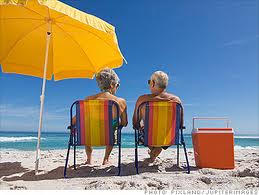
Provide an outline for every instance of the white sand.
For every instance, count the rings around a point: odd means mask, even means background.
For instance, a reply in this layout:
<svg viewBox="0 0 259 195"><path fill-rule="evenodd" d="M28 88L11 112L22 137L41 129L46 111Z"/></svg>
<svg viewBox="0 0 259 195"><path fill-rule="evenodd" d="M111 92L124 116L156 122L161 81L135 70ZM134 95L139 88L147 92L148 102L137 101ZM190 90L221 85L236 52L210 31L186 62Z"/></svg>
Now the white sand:
<svg viewBox="0 0 259 195"><path fill-rule="evenodd" d="M102 158L104 154L104 150L94 150L93 154L94 166L89 166L83 165L85 158L85 154L83 149L77 151L77 170L73 170L71 166L68 170L68 179L63 179L63 171L65 160L66 150L60 150L42 151L40 164L41 174L37 176L34 175L34 171L35 152L25 151L14 151L0 150L0 189L143 189L201 189L255 189L259 189L259 151L251 149L243 149L235 150L235 155L236 167L234 170L198 169L195 166L192 149L188 149L188 153L191 167L191 174L187 174L185 168L176 168L176 154L175 149L169 149L163 152L153 166L143 167L143 161L147 156L147 149L143 148L139 150L140 174L136 175L134 164L134 149L122 149L122 171L121 176L116 176L117 172L117 147L112 152L110 166L101 166ZM182 149L181 151L180 160L181 166L185 166L185 160ZM70 155L69 165L72 165L73 155Z"/></svg>

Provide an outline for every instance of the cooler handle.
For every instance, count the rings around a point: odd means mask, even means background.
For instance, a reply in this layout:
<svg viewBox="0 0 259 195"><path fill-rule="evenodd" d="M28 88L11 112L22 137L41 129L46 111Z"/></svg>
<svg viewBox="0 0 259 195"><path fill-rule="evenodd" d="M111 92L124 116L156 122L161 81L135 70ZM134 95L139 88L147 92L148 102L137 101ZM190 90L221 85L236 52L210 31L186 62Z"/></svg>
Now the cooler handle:
<svg viewBox="0 0 259 195"><path fill-rule="evenodd" d="M193 129L195 129L195 120L224 120L226 123L227 129L229 126L229 120L230 122L229 118L224 118L220 117L222 118L212 117L194 117L193 120Z"/></svg>

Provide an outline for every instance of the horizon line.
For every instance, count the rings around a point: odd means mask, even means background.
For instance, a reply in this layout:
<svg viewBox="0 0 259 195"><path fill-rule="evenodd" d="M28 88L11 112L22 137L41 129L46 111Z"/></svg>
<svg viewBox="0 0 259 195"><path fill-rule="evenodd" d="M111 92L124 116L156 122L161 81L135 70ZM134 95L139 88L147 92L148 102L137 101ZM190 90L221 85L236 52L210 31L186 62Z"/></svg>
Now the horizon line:
<svg viewBox="0 0 259 195"><path fill-rule="evenodd" d="M7 132L12 133L39 133L36 131L25 131L9 130L0 130L0 133L9 133ZM65 132L66 131L43 131L40 133L61 133L59 134L69 133L69 131ZM246 134L242 133L236 134L235 133L234 131L234 135L238 136L239 135L246 135L255 136L259 136L259 132L258 134ZM123 132L122 130L122 134L134 134L134 131L130 132ZM193 133L189 132L191 133L183 133L189 135L190 135Z"/></svg>

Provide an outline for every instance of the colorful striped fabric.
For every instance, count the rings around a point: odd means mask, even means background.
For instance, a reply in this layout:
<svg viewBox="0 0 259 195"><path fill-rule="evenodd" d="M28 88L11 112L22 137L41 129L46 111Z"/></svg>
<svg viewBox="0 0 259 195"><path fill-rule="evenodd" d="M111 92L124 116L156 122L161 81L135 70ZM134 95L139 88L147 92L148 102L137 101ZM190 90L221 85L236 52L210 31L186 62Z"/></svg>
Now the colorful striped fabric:
<svg viewBox="0 0 259 195"><path fill-rule="evenodd" d="M76 145L97 146L114 145L114 135L113 118L113 109L114 102L110 100L86 100L82 101L78 101L76 108L76 126L77 130L76 139Z"/></svg>
<svg viewBox="0 0 259 195"><path fill-rule="evenodd" d="M147 102L146 107L145 114L145 118L144 133L145 131L144 140L144 145L147 146L167 146L174 145L179 143L179 134L181 115L181 107L179 104L172 102Z"/></svg>

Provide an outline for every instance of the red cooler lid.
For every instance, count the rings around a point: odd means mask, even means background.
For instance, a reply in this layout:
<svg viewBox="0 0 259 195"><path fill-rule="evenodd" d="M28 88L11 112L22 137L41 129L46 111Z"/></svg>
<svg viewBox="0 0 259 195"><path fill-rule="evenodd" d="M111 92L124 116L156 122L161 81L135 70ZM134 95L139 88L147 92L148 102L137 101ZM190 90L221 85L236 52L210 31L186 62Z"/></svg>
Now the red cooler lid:
<svg viewBox="0 0 259 195"><path fill-rule="evenodd" d="M197 128L198 131L231 131L234 129L230 128Z"/></svg>

